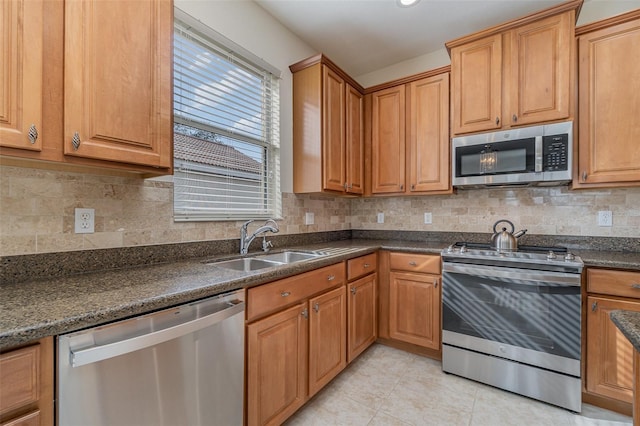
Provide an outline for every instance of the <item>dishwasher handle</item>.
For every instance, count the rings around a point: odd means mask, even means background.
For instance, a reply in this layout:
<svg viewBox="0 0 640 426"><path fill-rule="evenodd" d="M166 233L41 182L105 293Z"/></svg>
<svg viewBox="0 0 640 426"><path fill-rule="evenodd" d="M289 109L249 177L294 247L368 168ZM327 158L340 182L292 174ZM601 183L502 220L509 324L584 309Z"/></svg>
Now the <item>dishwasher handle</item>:
<svg viewBox="0 0 640 426"><path fill-rule="evenodd" d="M200 318L147 334L107 344L70 352L70 363L73 368L101 361L159 344L197 331L220 322L235 315L244 311L246 304L242 301L230 301L228 308Z"/></svg>

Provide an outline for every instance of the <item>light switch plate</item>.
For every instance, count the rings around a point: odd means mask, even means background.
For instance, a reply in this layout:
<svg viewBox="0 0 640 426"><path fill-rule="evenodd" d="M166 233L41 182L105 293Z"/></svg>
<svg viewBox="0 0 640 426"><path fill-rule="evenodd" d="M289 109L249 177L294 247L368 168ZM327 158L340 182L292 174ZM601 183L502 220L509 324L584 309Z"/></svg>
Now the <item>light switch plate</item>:
<svg viewBox="0 0 640 426"><path fill-rule="evenodd" d="M424 224L432 224L432 213L430 212L425 212L424 215Z"/></svg>
<svg viewBox="0 0 640 426"><path fill-rule="evenodd" d="M306 212L305 215L305 225L313 225L314 223L314 213L312 212Z"/></svg>
<svg viewBox="0 0 640 426"><path fill-rule="evenodd" d="M377 223L384 223L384 213L380 212L381 213L377 213Z"/></svg>

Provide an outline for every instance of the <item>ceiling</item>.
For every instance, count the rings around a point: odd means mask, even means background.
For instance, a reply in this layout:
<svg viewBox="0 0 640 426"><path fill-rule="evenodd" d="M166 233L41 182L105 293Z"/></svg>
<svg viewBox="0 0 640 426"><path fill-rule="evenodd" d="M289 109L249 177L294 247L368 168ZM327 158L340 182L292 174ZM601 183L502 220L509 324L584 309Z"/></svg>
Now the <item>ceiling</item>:
<svg viewBox="0 0 640 426"><path fill-rule="evenodd" d="M442 49L445 42L561 3L561 0L420 0L416 5L406 8L399 7L395 0L253 0L259 5L314 49L325 54L351 76L358 77L400 62Z"/></svg>

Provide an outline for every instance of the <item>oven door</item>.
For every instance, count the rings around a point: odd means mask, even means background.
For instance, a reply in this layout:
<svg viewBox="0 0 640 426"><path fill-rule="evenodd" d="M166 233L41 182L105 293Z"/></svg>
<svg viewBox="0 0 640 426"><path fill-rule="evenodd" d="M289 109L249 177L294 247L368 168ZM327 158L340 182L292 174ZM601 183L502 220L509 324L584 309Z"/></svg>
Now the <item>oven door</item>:
<svg viewBox="0 0 640 426"><path fill-rule="evenodd" d="M581 307L580 274L531 270L505 267L472 265L444 262L442 283L443 317L443 344L455 346L573 375L580 377L581 333Z"/></svg>

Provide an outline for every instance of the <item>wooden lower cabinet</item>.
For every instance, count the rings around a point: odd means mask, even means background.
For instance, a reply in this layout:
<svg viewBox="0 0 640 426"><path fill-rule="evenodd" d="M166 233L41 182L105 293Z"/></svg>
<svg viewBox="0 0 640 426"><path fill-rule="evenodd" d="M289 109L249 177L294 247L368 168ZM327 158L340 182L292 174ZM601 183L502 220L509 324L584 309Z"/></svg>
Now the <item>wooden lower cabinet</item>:
<svg viewBox="0 0 640 426"><path fill-rule="evenodd" d="M346 367L346 336L347 332L346 321L346 288L343 286L309 300L309 398L315 394L340 372Z"/></svg>
<svg viewBox="0 0 640 426"><path fill-rule="evenodd" d="M373 273L348 284L348 344L347 359L349 363L353 360L374 342L377 336L376 294L377 278L377 274Z"/></svg>
<svg viewBox="0 0 640 426"><path fill-rule="evenodd" d="M247 382L247 424L251 426L255 425L280 424L306 402L307 375L307 356L308 322L305 316L308 312L306 303L301 303L247 326Z"/></svg>
<svg viewBox="0 0 640 426"><path fill-rule="evenodd" d="M439 276L433 275L391 271L390 276L390 284L389 305L390 309L389 324L390 338L437 350L440 346L440 307Z"/></svg>
<svg viewBox="0 0 640 426"><path fill-rule="evenodd" d="M633 398L633 362L634 350L631 344L609 318L609 314L614 310L620 309L640 312L640 301L624 300L598 296L587 296L587 344L586 367L586 391L619 401L631 403Z"/></svg>
<svg viewBox="0 0 640 426"><path fill-rule="evenodd" d="M0 356L0 426L50 426L54 425L53 412L53 365L54 361L53 346L53 337L48 337L29 345L4 352Z"/></svg>

